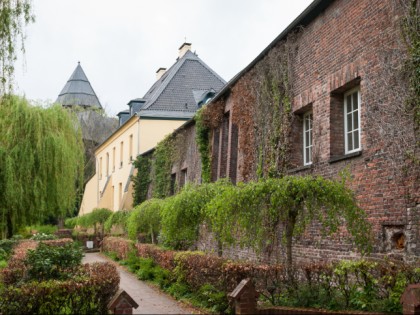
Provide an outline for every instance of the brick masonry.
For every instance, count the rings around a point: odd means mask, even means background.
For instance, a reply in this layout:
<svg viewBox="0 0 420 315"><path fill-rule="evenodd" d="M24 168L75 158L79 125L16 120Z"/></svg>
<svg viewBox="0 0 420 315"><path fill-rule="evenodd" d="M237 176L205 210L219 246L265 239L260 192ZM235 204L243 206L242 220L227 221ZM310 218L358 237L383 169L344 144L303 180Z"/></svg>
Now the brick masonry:
<svg viewBox="0 0 420 315"><path fill-rule="evenodd" d="M297 39L297 52L291 67L292 107L295 118L292 127L292 142L289 175L320 175L332 179L339 178L340 171L347 170L351 176L350 187L355 193L359 205L366 211L374 233L374 257L391 256L398 259L415 260L420 257L420 199L418 169L406 168L405 153L415 147L414 125L410 119L403 121L395 111L396 106L402 102L399 96L406 94L403 85L390 70L389 65L400 67L404 51L399 25L403 11L396 0L337 0L332 2L309 23L303 29ZM245 131L253 127L241 118L242 113L254 105L255 97L248 92L247 83L254 70L252 66L236 80L218 101L224 102L225 113L220 126L212 130L212 181L228 175L234 182L245 181L255 178L256 161L249 158L249 150L256 152L257 144L247 137ZM301 239L295 241L294 254L297 260L358 257L343 228L336 236L326 239L320 237L318 225L313 224ZM361 151L346 155L344 151L344 131L343 94L356 86L360 91ZM194 125L190 124L183 131L183 142L191 148L174 167L173 172L180 172L180 167L188 168L188 181L201 182L200 158L196 147ZM309 166L303 166L302 133L302 114L310 109L313 113L313 163ZM259 259L252 251L232 248L224 250L224 255L229 257ZM198 247L203 249L217 251L217 247L209 234L204 231ZM402 133L400 138L391 136Z"/></svg>

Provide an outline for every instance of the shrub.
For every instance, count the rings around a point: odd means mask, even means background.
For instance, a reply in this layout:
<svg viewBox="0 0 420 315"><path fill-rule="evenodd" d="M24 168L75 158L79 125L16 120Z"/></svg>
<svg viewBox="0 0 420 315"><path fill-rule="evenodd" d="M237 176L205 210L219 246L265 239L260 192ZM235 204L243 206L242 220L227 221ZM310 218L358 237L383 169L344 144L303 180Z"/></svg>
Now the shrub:
<svg viewBox="0 0 420 315"><path fill-rule="evenodd" d="M113 227L118 226L120 226L124 232L124 234L127 233L127 229L126 224L127 226L127 220L131 212L132 211L121 210L119 211L113 212L111 216L109 216L104 225L105 231L109 233Z"/></svg>
<svg viewBox="0 0 420 315"><path fill-rule="evenodd" d="M148 241L151 241L152 243L156 243L158 235L160 231L161 225L161 212L163 201L159 199L151 199L144 202L132 210L127 220L127 226L128 234L129 238L133 240L137 240L138 234L143 233L148 236Z"/></svg>
<svg viewBox="0 0 420 315"><path fill-rule="evenodd" d="M18 231L25 238L30 238L32 235L37 234L45 234L50 235L54 234L57 230L57 226L53 225L30 225L32 226L27 226Z"/></svg>
<svg viewBox="0 0 420 315"><path fill-rule="evenodd" d="M74 279L63 281L52 280L40 282L36 281L23 284L19 287L11 286L6 286L0 289L0 313L5 314L107 314L107 305L117 290L119 283L119 275L114 265L107 263L96 263L91 265L85 265Z"/></svg>
<svg viewBox="0 0 420 315"><path fill-rule="evenodd" d="M71 229L75 228L75 227L78 223L78 217L74 217L72 218L67 218L64 223L65 227Z"/></svg>
<svg viewBox="0 0 420 315"><path fill-rule="evenodd" d="M199 186L187 185L183 188L181 192L174 196L166 199L162 210L162 238L165 245L175 249L188 249L198 240L200 224L204 222L206 218L205 207L213 198L218 197L221 192L227 187L233 186L227 180L222 180L215 183L209 184L203 184Z"/></svg>
<svg viewBox="0 0 420 315"><path fill-rule="evenodd" d="M92 227L95 229L95 235L97 232L98 223L102 228L101 234L104 235L104 224L107 219L112 215L112 211L108 209L104 208L94 208L93 211L87 214L81 216L77 218L77 225L81 225L80 226L85 228ZM69 224L70 224L74 222L70 221Z"/></svg>
<svg viewBox="0 0 420 315"><path fill-rule="evenodd" d="M47 240L52 240L57 239L57 236L54 235L41 233L36 233L38 234L35 234L29 239L34 240L40 241Z"/></svg>
<svg viewBox="0 0 420 315"><path fill-rule="evenodd" d="M122 238L114 237L105 237L102 243L102 250L105 252L114 252L118 258L120 260L127 259L128 255L130 252L134 247L133 241Z"/></svg>
<svg viewBox="0 0 420 315"><path fill-rule="evenodd" d="M11 254L13 249L18 243L18 241L22 238L19 236L14 236L10 239L8 239L0 240L0 248L5 254L4 258L8 258Z"/></svg>
<svg viewBox="0 0 420 315"><path fill-rule="evenodd" d="M26 267L28 271L28 279L32 280L66 279L72 276L81 262L83 255L82 249L75 244L68 243L63 246L58 246L48 245L41 242L35 250L29 250L25 262Z"/></svg>

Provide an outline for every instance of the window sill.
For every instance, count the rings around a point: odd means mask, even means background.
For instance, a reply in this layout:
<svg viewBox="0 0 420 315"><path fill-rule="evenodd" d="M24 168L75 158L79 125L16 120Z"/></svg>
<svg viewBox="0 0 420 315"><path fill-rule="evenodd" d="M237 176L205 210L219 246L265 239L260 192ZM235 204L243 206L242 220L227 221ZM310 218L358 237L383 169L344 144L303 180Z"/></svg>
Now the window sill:
<svg viewBox="0 0 420 315"><path fill-rule="evenodd" d="M356 157L362 155L362 151L361 150L359 151L348 154L340 156L333 157L328 161L330 164L344 160Z"/></svg>
<svg viewBox="0 0 420 315"><path fill-rule="evenodd" d="M306 165L298 167L293 169L287 170L287 173L290 174L296 173L301 171L308 170L312 168L312 164L308 165Z"/></svg>

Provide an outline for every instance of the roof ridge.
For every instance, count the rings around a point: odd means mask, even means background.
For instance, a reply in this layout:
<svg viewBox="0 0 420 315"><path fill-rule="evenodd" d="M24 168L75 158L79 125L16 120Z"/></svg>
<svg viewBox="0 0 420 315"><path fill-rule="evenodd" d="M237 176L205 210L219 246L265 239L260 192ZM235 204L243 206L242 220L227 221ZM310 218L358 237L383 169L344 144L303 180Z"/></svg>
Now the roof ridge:
<svg viewBox="0 0 420 315"><path fill-rule="evenodd" d="M188 58L186 56L188 52L180 59L176 59L178 60L172 65L168 71L169 72L167 76L160 78L156 83L160 81L161 81L161 84L146 103L142 110L146 110L156 102L164 91L165 91L167 87L178 71ZM157 97L154 96L157 95Z"/></svg>

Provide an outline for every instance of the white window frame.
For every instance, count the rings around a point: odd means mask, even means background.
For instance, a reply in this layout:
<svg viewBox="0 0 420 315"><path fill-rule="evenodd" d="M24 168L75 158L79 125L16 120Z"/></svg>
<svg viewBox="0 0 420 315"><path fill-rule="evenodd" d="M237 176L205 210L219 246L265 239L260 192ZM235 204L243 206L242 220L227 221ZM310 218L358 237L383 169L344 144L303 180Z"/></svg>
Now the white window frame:
<svg viewBox="0 0 420 315"><path fill-rule="evenodd" d="M345 150L345 154L348 154L361 151L361 122L360 115L361 107L360 86L355 88L348 91L344 94L344 130ZM352 128L350 131L347 121L347 116L354 113L355 109L350 112L347 111L347 96L355 94L353 93L357 93L358 107L357 105L358 128L350 127ZM354 148L354 137L355 131L357 131L358 137L358 147L353 149L349 150L348 145L349 147L348 138L348 133L352 133L352 138L353 146ZM352 118L352 126L354 122ZM353 97L350 98L353 100Z"/></svg>
<svg viewBox="0 0 420 315"><path fill-rule="evenodd" d="M313 111L309 111L303 115L303 164L306 165L311 165L312 163L312 158L313 138ZM305 150L308 149L309 147L310 155L309 160ZM306 134L309 133L309 137L310 143L307 143L306 138ZM306 122L309 118L309 129L306 129Z"/></svg>

